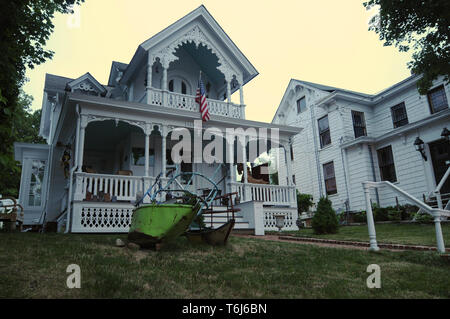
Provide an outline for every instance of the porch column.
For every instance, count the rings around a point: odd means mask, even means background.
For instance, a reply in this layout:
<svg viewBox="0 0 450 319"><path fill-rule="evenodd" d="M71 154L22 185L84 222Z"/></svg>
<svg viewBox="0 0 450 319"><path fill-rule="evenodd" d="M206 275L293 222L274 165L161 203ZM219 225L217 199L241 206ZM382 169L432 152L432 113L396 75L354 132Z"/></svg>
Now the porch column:
<svg viewBox="0 0 450 319"><path fill-rule="evenodd" d="M153 62L152 62L150 54L148 55L147 70L147 74L146 83L147 81L146 90L146 100L147 104L150 104L151 102L151 95L152 77L152 68Z"/></svg>
<svg viewBox="0 0 450 319"><path fill-rule="evenodd" d="M247 184L248 182L247 162L246 145L246 143L244 142L243 148L242 153L243 151L243 173L244 183ZM245 136L244 139L245 140Z"/></svg>
<svg viewBox="0 0 450 319"><path fill-rule="evenodd" d="M144 130L145 136L145 157L144 172L144 176L148 177L149 175L149 156L150 140L149 142L151 131L151 125L150 123L146 123L145 126L145 132Z"/></svg>
<svg viewBox="0 0 450 319"><path fill-rule="evenodd" d="M161 149L162 155L161 153L162 163L161 169L162 171L162 176L160 177L166 177L166 161L167 163L166 154L166 144L167 130L167 126L163 125L161 129Z"/></svg>
<svg viewBox="0 0 450 319"><path fill-rule="evenodd" d="M243 158L243 185L244 201L251 201L252 197L251 194L251 190L248 184L247 162L246 145L246 139L244 135L244 145L242 146Z"/></svg>
<svg viewBox="0 0 450 319"><path fill-rule="evenodd" d="M86 128L88 123L87 121L87 117L83 114L81 117L80 127L80 131L78 144L79 146L78 148L79 152L77 158L78 169L77 170L78 172L82 172L83 159L84 151L85 131Z"/></svg>
<svg viewBox="0 0 450 319"><path fill-rule="evenodd" d="M288 186L293 185L292 178L292 170L291 153L290 142L286 143L283 146L285 150L285 158L287 171L288 185Z"/></svg>
<svg viewBox="0 0 450 319"><path fill-rule="evenodd" d="M230 103L231 103L231 81L226 81L227 98L227 102Z"/></svg>
<svg viewBox="0 0 450 319"><path fill-rule="evenodd" d="M168 88L167 77L167 66L166 68L164 64L162 64L162 81L161 85L162 91L162 100L163 106L167 106L168 105L168 101L167 94L168 96L168 91L167 86Z"/></svg>
<svg viewBox="0 0 450 319"><path fill-rule="evenodd" d="M244 99L243 90L243 86L241 83L239 87L240 99L240 105L243 106L244 104Z"/></svg>

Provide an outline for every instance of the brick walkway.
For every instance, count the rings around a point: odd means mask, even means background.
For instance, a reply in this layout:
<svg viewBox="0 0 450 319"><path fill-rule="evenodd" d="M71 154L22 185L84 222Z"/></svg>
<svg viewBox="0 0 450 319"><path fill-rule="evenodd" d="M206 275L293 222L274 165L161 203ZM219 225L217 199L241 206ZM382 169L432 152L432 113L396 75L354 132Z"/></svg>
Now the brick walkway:
<svg viewBox="0 0 450 319"><path fill-rule="evenodd" d="M327 247L368 250L370 246L369 242L363 242L343 240L324 239L305 237L284 236L274 235L257 236L253 235L248 235L234 234L234 236L259 239L276 241L280 241L296 243L301 244L313 244L318 246ZM430 251L436 251L436 247L424 246L410 245L377 243L379 248L397 251L402 250ZM446 248L446 252L450 252L450 248Z"/></svg>

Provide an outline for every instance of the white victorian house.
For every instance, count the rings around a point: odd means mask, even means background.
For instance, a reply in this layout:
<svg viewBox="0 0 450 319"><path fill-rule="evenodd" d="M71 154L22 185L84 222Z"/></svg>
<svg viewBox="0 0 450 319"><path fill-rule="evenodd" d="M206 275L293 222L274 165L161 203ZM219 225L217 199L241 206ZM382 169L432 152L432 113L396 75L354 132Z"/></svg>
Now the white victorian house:
<svg viewBox="0 0 450 319"><path fill-rule="evenodd" d="M127 232L137 194L146 191L159 173L163 173L162 180L167 182L166 171L172 164L171 149L178 142L170 138L174 129L182 127L193 131L195 120L202 120L195 98L200 70L204 82L211 119L203 124L203 131L213 126L225 134L226 129L277 130L277 139L272 139L269 147L282 147L289 154L290 138L302 130L297 127L251 121L245 118L244 86L258 74L256 70L204 7L201 6L141 44L128 64L112 62L108 84L101 84L89 72L75 79L46 74L40 133L47 140L47 145L15 143L15 157L23 165L19 200L25 209L25 225L42 224L55 221L68 232ZM235 228L263 234L264 230L275 229L274 214L284 214L286 218L286 229L294 229L297 218L295 185L250 184L247 169L238 178L236 160L224 166L214 178L223 193L238 192L240 211ZM192 163L181 164L181 170L199 172L211 177L219 164L202 162ZM259 140L248 136L245 144L226 144L227 149L247 149ZM201 180L194 180L188 185L193 192L201 192L205 186ZM231 103L231 95L238 90L240 95L240 104ZM256 158L243 151L244 162L253 162Z"/></svg>
<svg viewBox="0 0 450 319"><path fill-rule="evenodd" d="M388 181L413 197L421 201L432 202L433 206L439 206L433 195L441 196L443 200L443 207L450 196L450 182L448 178L448 162L450 158L450 145L445 136L450 128L450 86L441 78L435 81L427 95L419 95L416 84L420 76L414 75L374 95L361 93L294 79L290 81L272 123L280 125L293 125L304 129L293 138L293 148L292 157L287 159L292 162L293 174L285 176L283 153L280 157L280 184L287 184L292 179L300 192L312 194L316 202L322 196L328 196L333 203L334 208L349 211L365 210L367 205L362 183L369 181ZM405 197L393 192L391 188L371 189L371 199L382 207L405 203Z"/></svg>

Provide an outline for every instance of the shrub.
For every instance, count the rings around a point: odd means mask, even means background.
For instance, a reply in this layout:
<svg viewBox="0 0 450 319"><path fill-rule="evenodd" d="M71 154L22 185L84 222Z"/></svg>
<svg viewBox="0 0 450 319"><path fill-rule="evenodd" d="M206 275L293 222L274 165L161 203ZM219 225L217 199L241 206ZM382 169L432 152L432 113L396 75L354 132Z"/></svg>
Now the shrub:
<svg viewBox="0 0 450 319"><path fill-rule="evenodd" d="M312 222L312 227L315 234L333 234L338 232L338 219L334 210L333 210L331 201L325 197L321 197L318 203L317 209L313 217Z"/></svg>
<svg viewBox="0 0 450 319"><path fill-rule="evenodd" d="M388 217L389 221L394 221L399 222L402 218L402 212L398 210L394 209L388 209Z"/></svg>
<svg viewBox="0 0 450 319"><path fill-rule="evenodd" d="M373 211L374 221L388 221L389 219L389 209L386 207L382 207L374 206Z"/></svg>
<svg viewBox="0 0 450 319"><path fill-rule="evenodd" d="M399 208L401 212L401 216L402 220L411 220L415 215L419 209L419 207L414 205L406 204L404 205L400 205Z"/></svg>
<svg viewBox="0 0 450 319"><path fill-rule="evenodd" d="M365 223L367 222L366 213L367 212L363 211L358 213L357 213L353 215L353 221L356 223Z"/></svg>
<svg viewBox="0 0 450 319"><path fill-rule="evenodd" d="M430 214L426 213L416 213L415 216L415 220L416 222L424 224L429 223L433 223L434 221L434 219Z"/></svg>
<svg viewBox="0 0 450 319"><path fill-rule="evenodd" d="M304 194L300 193L297 189L297 199L298 213L306 212L310 209L309 208L313 206L313 196L308 194Z"/></svg>

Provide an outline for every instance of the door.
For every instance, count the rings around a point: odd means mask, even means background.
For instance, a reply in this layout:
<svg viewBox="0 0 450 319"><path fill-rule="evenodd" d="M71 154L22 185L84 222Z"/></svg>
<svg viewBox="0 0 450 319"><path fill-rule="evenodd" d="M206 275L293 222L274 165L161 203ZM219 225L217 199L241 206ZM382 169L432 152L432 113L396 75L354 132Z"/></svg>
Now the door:
<svg viewBox="0 0 450 319"><path fill-rule="evenodd" d="M450 143L444 140L439 140L429 144L430 153L436 182L436 185L438 185L445 173L448 167L446 161L450 160ZM450 178L448 178L441 189L441 194L446 194L450 193Z"/></svg>

